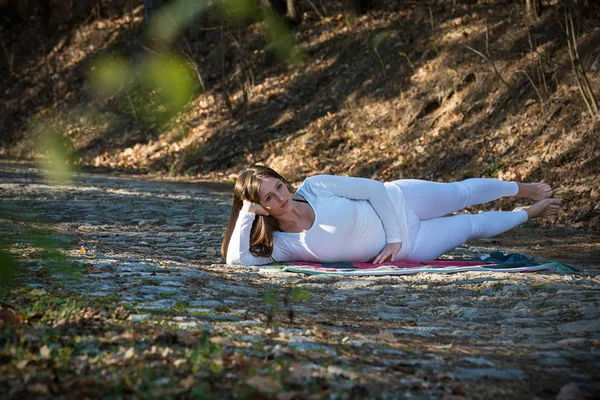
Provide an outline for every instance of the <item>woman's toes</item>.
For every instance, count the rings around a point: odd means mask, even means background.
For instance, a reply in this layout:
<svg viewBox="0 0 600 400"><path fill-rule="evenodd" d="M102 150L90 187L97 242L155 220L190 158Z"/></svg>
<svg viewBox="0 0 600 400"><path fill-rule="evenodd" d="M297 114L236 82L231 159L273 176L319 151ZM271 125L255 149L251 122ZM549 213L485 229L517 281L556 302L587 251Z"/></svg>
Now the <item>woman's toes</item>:
<svg viewBox="0 0 600 400"><path fill-rule="evenodd" d="M560 199L554 198L547 198L539 201L526 209L529 219L533 218L549 216L553 215L557 215L560 209Z"/></svg>
<svg viewBox="0 0 600 400"><path fill-rule="evenodd" d="M538 183L519 183L519 190L516 196L522 197L526 197L536 201L537 201L552 197L553 191L550 185L542 182Z"/></svg>

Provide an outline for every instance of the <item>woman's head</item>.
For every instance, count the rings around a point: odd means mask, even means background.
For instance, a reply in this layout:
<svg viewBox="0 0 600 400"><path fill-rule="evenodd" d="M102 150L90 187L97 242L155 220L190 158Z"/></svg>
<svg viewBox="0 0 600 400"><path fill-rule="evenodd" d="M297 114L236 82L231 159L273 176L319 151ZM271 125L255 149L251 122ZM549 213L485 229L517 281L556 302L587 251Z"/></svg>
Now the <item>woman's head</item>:
<svg viewBox="0 0 600 400"><path fill-rule="evenodd" d="M278 173L272 169L264 166L255 165L246 169L239 175L234 188L234 199L247 200L257 203L262 204L266 201L261 197L261 185L263 181L273 179L281 181L285 184L285 179Z"/></svg>
<svg viewBox="0 0 600 400"><path fill-rule="evenodd" d="M226 258L227 251L233 230L243 204L243 199L260 204L269 212L280 210L278 206L285 202L284 196L289 196L289 188L284 178L274 170L264 166L254 165L241 172L235 184L232 208L222 244L221 251L223 258ZM278 223L274 216L267 216L257 215L252 227L250 241L250 251L253 255L261 257L270 257L273 249L273 232L278 229ZM284 206L289 207L291 202L289 200ZM261 193L261 184L265 183Z"/></svg>

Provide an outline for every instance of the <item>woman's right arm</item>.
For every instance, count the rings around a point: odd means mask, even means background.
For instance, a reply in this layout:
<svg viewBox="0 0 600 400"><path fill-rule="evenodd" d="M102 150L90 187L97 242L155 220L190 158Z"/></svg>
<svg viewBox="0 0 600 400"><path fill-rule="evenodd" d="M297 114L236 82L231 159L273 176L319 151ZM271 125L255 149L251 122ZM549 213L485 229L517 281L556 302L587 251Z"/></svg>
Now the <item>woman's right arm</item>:
<svg viewBox="0 0 600 400"><path fill-rule="evenodd" d="M293 255L281 241L274 238L273 243L273 247L272 258L268 257L255 257L250 251L250 239L252 226L257 214L267 216L269 215L263 207L257 204L244 199L244 203L239 213L237 221L231 236L227 252L226 263L232 265L242 265L247 266L267 264L275 260L280 261L288 261L293 259Z"/></svg>
<svg viewBox="0 0 600 400"><path fill-rule="evenodd" d="M232 233L227 252L226 263L232 265L243 265L245 266L266 264L272 262L271 258L263 257L256 257L250 253L250 237L252 225L256 216L254 212L246 211L243 207L238 216L235 227Z"/></svg>

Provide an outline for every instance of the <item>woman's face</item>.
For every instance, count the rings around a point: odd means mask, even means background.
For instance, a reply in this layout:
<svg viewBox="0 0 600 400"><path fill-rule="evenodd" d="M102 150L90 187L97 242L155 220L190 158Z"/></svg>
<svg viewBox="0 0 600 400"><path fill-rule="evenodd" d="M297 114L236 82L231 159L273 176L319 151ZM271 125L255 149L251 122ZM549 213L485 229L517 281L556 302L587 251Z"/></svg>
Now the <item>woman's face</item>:
<svg viewBox="0 0 600 400"><path fill-rule="evenodd" d="M259 192L260 200L260 205L271 215L276 217L290 211L293 207L292 200L292 196L288 189L287 185L282 180L275 178L266 178L261 181Z"/></svg>

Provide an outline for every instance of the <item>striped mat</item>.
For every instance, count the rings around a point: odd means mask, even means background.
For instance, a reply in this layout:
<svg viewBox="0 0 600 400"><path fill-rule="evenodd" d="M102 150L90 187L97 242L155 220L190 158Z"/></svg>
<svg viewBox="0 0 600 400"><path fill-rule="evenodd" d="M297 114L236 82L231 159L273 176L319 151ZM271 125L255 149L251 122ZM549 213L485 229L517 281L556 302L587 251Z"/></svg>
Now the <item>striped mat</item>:
<svg viewBox="0 0 600 400"><path fill-rule="evenodd" d="M535 263L535 259L518 254L508 254L501 251L497 251L480 257L468 259L420 261L404 261L388 262L380 264L344 262L329 263L295 262L274 263L263 266L261 270L267 272L272 271L298 273L317 275L321 274L355 276L396 275L405 275L421 273L453 273L471 271L503 272L510 273L544 271L569 273L579 271L575 268L558 262Z"/></svg>

